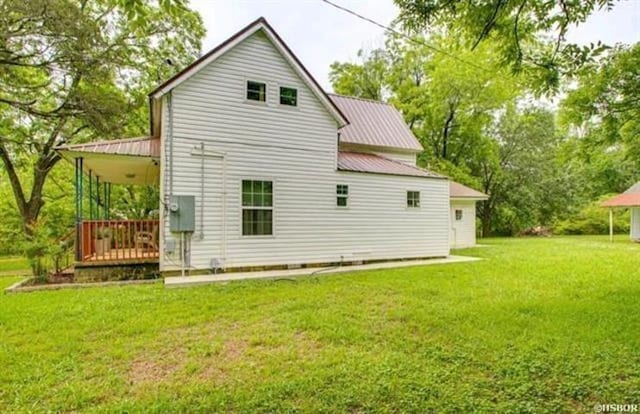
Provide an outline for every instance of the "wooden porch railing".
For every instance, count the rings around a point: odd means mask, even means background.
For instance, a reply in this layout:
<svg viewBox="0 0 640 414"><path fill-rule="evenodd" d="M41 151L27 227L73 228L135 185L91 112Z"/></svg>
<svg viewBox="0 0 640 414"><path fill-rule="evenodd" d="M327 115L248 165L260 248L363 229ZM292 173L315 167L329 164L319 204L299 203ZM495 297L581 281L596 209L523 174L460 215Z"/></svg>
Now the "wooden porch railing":
<svg viewBox="0 0 640 414"><path fill-rule="evenodd" d="M84 220L81 224L81 233L79 251L82 262L127 261L135 261L159 258L158 242L159 232L159 220L143 219L141 220Z"/></svg>

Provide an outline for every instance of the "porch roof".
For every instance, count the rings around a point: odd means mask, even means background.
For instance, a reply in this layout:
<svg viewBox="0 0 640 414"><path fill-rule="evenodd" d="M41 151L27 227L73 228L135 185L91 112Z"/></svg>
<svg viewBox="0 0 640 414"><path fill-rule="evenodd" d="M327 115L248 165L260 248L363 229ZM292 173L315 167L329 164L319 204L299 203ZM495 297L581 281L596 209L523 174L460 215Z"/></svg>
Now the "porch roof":
<svg viewBox="0 0 640 414"><path fill-rule="evenodd" d="M616 196L606 201L601 204L602 207L607 207L611 208L620 207L636 207L640 206L640 181L628 189L623 193Z"/></svg>
<svg viewBox="0 0 640 414"><path fill-rule="evenodd" d="M83 170L99 177L102 182L108 182L116 184L127 184L150 185L157 184L159 180L160 139L152 137L140 137L134 138L92 142L88 143L60 146L55 149L63 158L72 163L78 158L82 158Z"/></svg>

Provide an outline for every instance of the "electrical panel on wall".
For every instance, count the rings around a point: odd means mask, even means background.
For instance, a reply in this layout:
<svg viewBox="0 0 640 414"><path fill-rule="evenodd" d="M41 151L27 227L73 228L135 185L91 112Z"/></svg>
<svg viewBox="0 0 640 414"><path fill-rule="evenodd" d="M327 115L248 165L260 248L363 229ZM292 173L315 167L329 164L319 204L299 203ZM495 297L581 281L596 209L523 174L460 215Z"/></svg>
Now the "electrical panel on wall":
<svg viewBox="0 0 640 414"><path fill-rule="evenodd" d="M169 204L170 218L170 232L195 232L195 196L178 195L176 196L171 196Z"/></svg>

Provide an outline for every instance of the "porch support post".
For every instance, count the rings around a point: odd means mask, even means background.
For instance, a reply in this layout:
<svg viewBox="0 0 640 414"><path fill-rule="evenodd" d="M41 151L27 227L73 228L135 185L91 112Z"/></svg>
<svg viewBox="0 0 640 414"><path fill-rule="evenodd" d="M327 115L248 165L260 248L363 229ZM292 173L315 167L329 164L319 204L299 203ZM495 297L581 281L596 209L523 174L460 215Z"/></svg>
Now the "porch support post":
<svg viewBox="0 0 640 414"><path fill-rule="evenodd" d="M100 182L99 177L100 176L96 175L96 194L95 198L96 208L96 214L95 219L100 219L100 204L101 199L100 188Z"/></svg>
<svg viewBox="0 0 640 414"><path fill-rule="evenodd" d="M104 219L107 220L109 219L110 199L110 197L111 183L105 182L103 186L104 192Z"/></svg>
<svg viewBox="0 0 640 414"><path fill-rule="evenodd" d="M89 170L88 176L89 192L89 219L92 220L94 219L94 215L93 190L93 179L92 170Z"/></svg>
<svg viewBox="0 0 640 414"><path fill-rule="evenodd" d="M76 250L75 248L76 261L82 261L82 248L83 244L82 229L83 185L83 174L82 170L83 160L81 157L75 159L75 178L76 214Z"/></svg>
<svg viewBox="0 0 640 414"><path fill-rule="evenodd" d="M609 208L609 234L610 242L613 242L613 208Z"/></svg>

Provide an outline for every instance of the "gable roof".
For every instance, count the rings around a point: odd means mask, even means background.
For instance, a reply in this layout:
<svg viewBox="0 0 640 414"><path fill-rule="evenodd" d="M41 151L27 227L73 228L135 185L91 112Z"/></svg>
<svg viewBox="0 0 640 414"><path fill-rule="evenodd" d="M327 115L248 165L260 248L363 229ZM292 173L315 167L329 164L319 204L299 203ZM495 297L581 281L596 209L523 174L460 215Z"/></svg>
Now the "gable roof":
<svg viewBox="0 0 640 414"><path fill-rule="evenodd" d="M340 129L340 142L345 143L407 150L413 152L421 152L423 148L411 131L400 112L393 106L383 102L333 94L328 94L331 99L347 117L350 123Z"/></svg>
<svg viewBox="0 0 640 414"><path fill-rule="evenodd" d="M488 195L456 182L450 180L450 198L457 199L480 200L484 200L488 199Z"/></svg>
<svg viewBox="0 0 640 414"><path fill-rule="evenodd" d="M335 119L340 127L349 124L348 119L329 97L323 89L270 25L264 17L260 17L236 33L225 41L196 60L152 91L148 96L157 99L166 94L222 55L258 31L262 31L286 60Z"/></svg>
<svg viewBox="0 0 640 414"><path fill-rule="evenodd" d="M396 175L433 178L446 178L433 172L392 160L375 154L343 151L338 152L338 170L341 171Z"/></svg>
<svg viewBox="0 0 640 414"><path fill-rule="evenodd" d="M631 207L640 206L640 181L632 186L624 192L606 201L601 204L602 207Z"/></svg>

